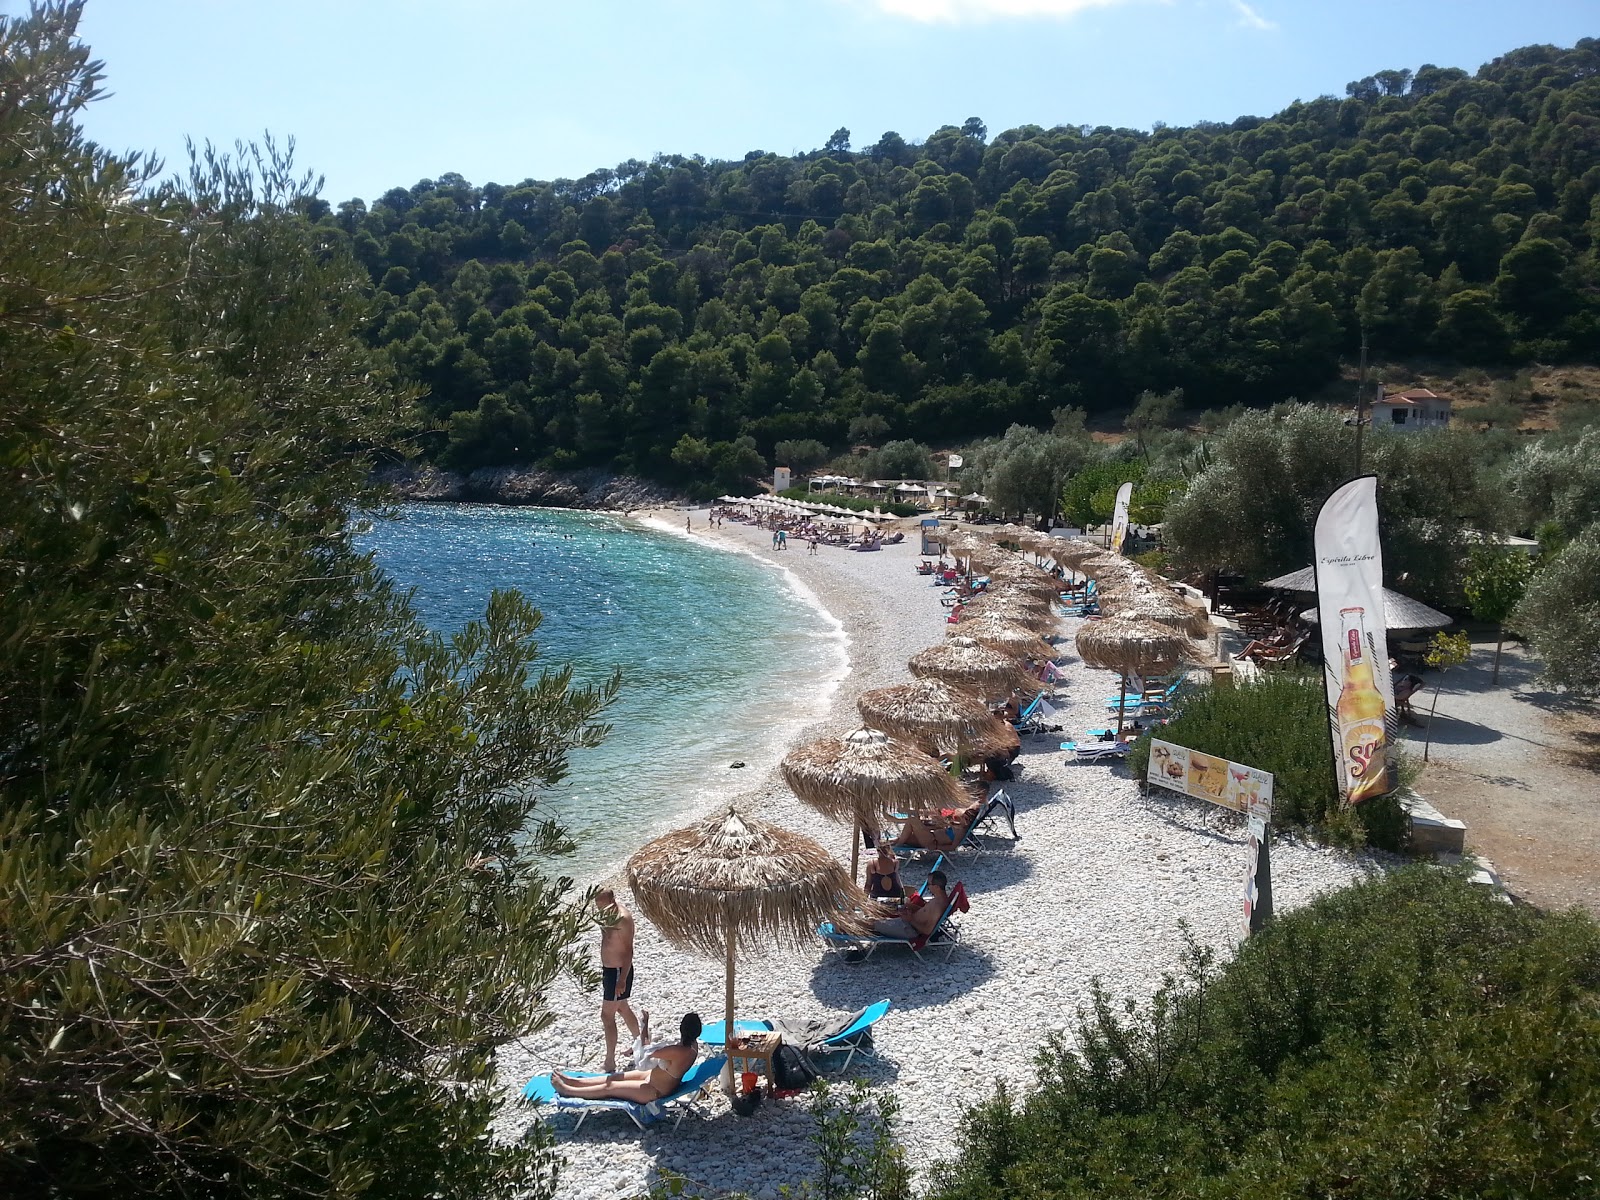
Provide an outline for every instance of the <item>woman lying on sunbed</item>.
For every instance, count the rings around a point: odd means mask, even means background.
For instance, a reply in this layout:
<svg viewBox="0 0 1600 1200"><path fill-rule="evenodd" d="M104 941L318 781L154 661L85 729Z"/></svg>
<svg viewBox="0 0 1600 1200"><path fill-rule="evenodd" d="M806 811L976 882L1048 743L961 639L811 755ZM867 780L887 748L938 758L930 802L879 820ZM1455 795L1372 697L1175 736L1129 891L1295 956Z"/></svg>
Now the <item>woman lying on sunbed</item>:
<svg viewBox="0 0 1600 1200"><path fill-rule="evenodd" d="M934 850L952 850L958 845L980 809L982 802L975 802L963 808L946 808L931 812L907 815L901 834L895 839L894 845Z"/></svg>
<svg viewBox="0 0 1600 1200"><path fill-rule="evenodd" d="M680 1041L649 1045L649 1012L641 1013L640 1039L647 1048L634 1069L603 1076L575 1076L557 1072L551 1075L552 1088L562 1096L580 1099L615 1099L647 1104L672 1094L695 1063L699 1050L697 1038L702 1029L701 1019L697 1013L687 1013L680 1022Z"/></svg>

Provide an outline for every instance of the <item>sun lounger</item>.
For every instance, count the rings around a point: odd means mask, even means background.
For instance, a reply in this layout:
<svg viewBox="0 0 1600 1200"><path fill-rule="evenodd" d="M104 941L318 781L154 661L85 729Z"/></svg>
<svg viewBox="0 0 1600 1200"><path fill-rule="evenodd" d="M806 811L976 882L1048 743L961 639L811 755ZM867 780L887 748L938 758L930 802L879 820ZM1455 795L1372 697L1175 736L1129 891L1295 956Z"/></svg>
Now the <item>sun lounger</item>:
<svg viewBox="0 0 1600 1200"><path fill-rule="evenodd" d="M1131 746L1127 741L1097 741L1070 741L1061 743L1060 748L1070 754L1078 762L1088 762L1126 758Z"/></svg>
<svg viewBox="0 0 1600 1200"><path fill-rule="evenodd" d="M1171 703L1182 684L1182 680L1176 680L1165 688L1152 690L1148 689L1140 694L1131 694L1124 696L1110 696L1105 699L1104 705L1109 711L1116 712L1120 706L1125 714L1131 714L1136 711L1163 708Z"/></svg>
<svg viewBox="0 0 1600 1200"><path fill-rule="evenodd" d="M980 828L994 821L1001 815L1005 815L1011 827L1011 837L1016 840L1014 821L1014 805L1002 789L987 799L979 809L971 823L964 830L960 839L952 846L939 848L940 857L946 854L952 855L969 848L980 855L984 849L979 833ZM903 859L930 852L934 848L917 846L897 845L893 847L895 855ZM903 819L906 814L895 814Z"/></svg>
<svg viewBox="0 0 1600 1200"><path fill-rule="evenodd" d="M949 900L932 933L924 938L910 939L874 934L852 934L838 930L832 922L823 922L817 929L829 950L856 955L850 961L862 961L882 946L904 946L920 961L924 950L942 946L947 960L959 941L959 927L953 916L956 911L967 912L970 906L963 883L958 882L950 889Z"/></svg>
<svg viewBox="0 0 1600 1200"><path fill-rule="evenodd" d="M523 1098L547 1104L560 1111L575 1111L579 1114L574 1133L591 1113L604 1110L624 1112L640 1130L657 1121L664 1119L668 1108L678 1106L679 1111L672 1128L677 1128L690 1104L707 1086L715 1082L726 1063L726 1057L718 1055L702 1059L684 1078L677 1089L668 1095L647 1103L615 1099L579 1099L560 1096L554 1089L550 1075L543 1075L530 1080L523 1090ZM570 1072L575 1076L600 1076L589 1072Z"/></svg>
<svg viewBox="0 0 1600 1200"><path fill-rule="evenodd" d="M855 1056L872 1057L871 1030L889 1010L891 1002L885 999L858 1012L840 1029L825 1036L807 1036L802 1031L802 1023L765 1020L743 1020L734 1022L739 1036L776 1030L783 1035L785 1044L796 1045L817 1070L816 1056L845 1052L845 1059L833 1069L846 1070ZM725 1042L724 1022L718 1021L705 1027L700 1038L702 1044L720 1046Z"/></svg>

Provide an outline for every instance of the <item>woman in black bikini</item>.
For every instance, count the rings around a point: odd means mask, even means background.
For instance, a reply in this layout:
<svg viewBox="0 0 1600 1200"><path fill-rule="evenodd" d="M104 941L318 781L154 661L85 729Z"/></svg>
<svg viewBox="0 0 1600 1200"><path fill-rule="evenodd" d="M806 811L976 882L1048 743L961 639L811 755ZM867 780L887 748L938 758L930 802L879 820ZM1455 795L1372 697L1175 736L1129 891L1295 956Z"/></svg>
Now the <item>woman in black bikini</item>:
<svg viewBox="0 0 1600 1200"><path fill-rule="evenodd" d="M616 1099L648 1104L676 1091L698 1056L698 1037L703 1025L699 1014L690 1012L680 1021L680 1038L679 1042L648 1046L649 1028L649 1012L641 1015L640 1037L648 1047L645 1061L649 1066L599 1077L585 1077L553 1072L551 1079L554 1090L562 1096L581 1099Z"/></svg>
<svg viewBox="0 0 1600 1200"><path fill-rule="evenodd" d="M867 895L876 900L896 900L904 898L905 891L898 875L898 863L891 844L880 840L875 858L867 864Z"/></svg>

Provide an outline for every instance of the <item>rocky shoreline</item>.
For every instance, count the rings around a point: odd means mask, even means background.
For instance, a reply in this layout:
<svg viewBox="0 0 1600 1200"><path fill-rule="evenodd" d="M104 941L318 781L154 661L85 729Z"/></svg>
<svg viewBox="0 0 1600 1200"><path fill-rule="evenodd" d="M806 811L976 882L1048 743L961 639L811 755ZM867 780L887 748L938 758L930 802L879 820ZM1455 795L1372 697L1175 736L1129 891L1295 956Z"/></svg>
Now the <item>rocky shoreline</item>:
<svg viewBox="0 0 1600 1200"><path fill-rule="evenodd" d="M528 466L482 468L469 472L446 470L430 464L407 464L378 471L375 480L391 489L399 500L442 503L461 502L625 512L630 510L678 505L686 500L683 494L663 485L632 476L615 474L598 467L573 471L550 471Z"/></svg>

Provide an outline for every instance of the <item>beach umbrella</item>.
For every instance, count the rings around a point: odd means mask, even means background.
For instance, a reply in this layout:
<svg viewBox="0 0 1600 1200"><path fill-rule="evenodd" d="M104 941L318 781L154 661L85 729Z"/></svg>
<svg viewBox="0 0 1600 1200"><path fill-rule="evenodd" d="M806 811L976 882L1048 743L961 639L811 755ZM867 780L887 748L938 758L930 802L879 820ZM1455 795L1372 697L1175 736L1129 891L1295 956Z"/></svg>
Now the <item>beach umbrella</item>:
<svg viewBox="0 0 1600 1200"><path fill-rule="evenodd" d="M1036 530L1012 522L983 529L984 535L995 541L1008 541L1020 543L1021 538L1034 534Z"/></svg>
<svg viewBox="0 0 1600 1200"><path fill-rule="evenodd" d="M1004 553L985 540L965 532L953 535L947 543L948 550L957 556L966 559L970 565L988 567L996 565L1004 559Z"/></svg>
<svg viewBox="0 0 1600 1200"><path fill-rule="evenodd" d="M989 732L996 719L978 698L938 680L923 678L909 684L866 691L857 698L857 707L865 725L915 743L932 753L958 749L981 732Z"/></svg>
<svg viewBox="0 0 1600 1200"><path fill-rule="evenodd" d="M1091 543L1077 539L1054 539L1050 553L1057 563L1067 570L1079 571L1079 564L1102 553L1101 548Z"/></svg>
<svg viewBox="0 0 1600 1200"><path fill-rule="evenodd" d="M981 727L963 744L963 752L969 760L980 761L1000 756L1014 757L1021 748L1020 735L1015 727L1003 720L995 719L991 724Z"/></svg>
<svg viewBox="0 0 1600 1200"><path fill-rule="evenodd" d="M1169 626L1191 637L1199 638L1209 636L1211 629L1209 617L1205 610L1187 602L1169 589L1155 589L1133 586L1108 589L1100 595L1101 610L1109 615L1135 615Z"/></svg>
<svg viewBox="0 0 1600 1200"><path fill-rule="evenodd" d="M992 592L982 593L962 603L959 623L982 616L995 616L1041 633L1049 633L1057 628L1057 620L1048 603L1041 598L1019 593Z"/></svg>
<svg viewBox="0 0 1600 1200"><path fill-rule="evenodd" d="M1058 595L1062 585L1059 579L1012 557L989 571L991 581L1003 583L1009 590L1030 592L1048 598Z"/></svg>
<svg viewBox="0 0 1600 1200"><path fill-rule="evenodd" d="M647 844L630 858L625 874L639 909L673 945L725 958L725 1030L734 1031L735 968L737 951L751 952L776 944L799 946L813 941L818 920L847 921L861 895L854 882L819 843L799 833L743 815L731 807L726 812L665 835ZM726 1087L732 1093L732 1071L727 1072Z"/></svg>
<svg viewBox="0 0 1600 1200"><path fill-rule="evenodd" d="M1076 641L1078 652L1084 663L1095 668L1115 671L1121 676L1121 699L1118 706L1117 737L1122 733L1128 676L1135 673L1143 675L1171 670L1183 661L1200 657L1200 650L1190 638L1169 626L1136 616L1118 616L1085 623L1078 631Z"/></svg>
<svg viewBox="0 0 1600 1200"><path fill-rule="evenodd" d="M1054 659L1056 651L1036 633L1023 625L992 614L983 614L947 627L947 637L968 637L984 645L988 645L1019 658L1040 661Z"/></svg>
<svg viewBox="0 0 1600 1200"><path fill-rule="evenodd" d="M1019 659L1011 654L982 644L968 636L951 636L943 643L927 648L912 656L908 663L911 673L920 678L940 679L965 690L1004 694L1027 686L1029 681L1020 667Z"/></svg>
<svg viewBox="0 0 1600 1200"><path fill-rule="evenodd" d="M1446 627L1453 622L1450 617L1416 600L1385 587L1381 592L1385 616L1385 628L1390 631L1434 629ZM1316 589L1315 568L1309 567L1268 581L1261 586L1277 589L1314 593ZM1318 619L1317 609L1301 613L1302 619L1314 624Z"/></svg>
<svg viewBox="0 0 1600 1200"><path fill-rule="evenodd" d="M1114 555L1103 550L1092 556L1082 558L1077 565L1078 571L1098 581L1114 577L1127 577L1139 575L1140 568L1129 560L1119 555Z"/></svg>
<svg viewBox="0 0 1600 1200"><path fill-rule="evenodd" d="M795 749L782 760L779 768L788 786L802 802L829 819L849 821L852 831L851 878L856 878L860 840L857 834L862 827L879 831L894 814L909 811L914 807L956 807L965 803L964 792L938 759L881 731L861 728L843 738L823 738Z"/></svg>

